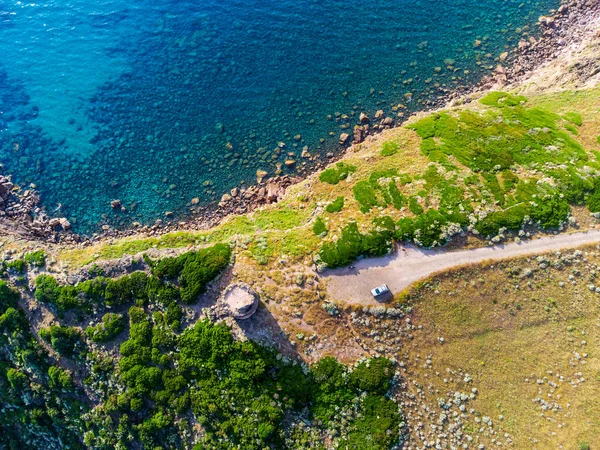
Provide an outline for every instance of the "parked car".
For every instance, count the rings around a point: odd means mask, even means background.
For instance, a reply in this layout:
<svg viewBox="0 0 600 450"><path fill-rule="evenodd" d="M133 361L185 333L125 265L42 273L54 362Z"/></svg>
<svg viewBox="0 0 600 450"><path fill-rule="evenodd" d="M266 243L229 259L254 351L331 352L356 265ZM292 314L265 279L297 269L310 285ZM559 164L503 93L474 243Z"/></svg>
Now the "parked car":
<svg viewBox="0 0 600 450"><path fill-rule="evenodd" d="M390 291L387 285L385 284L382 285L372 289L371 293L375 299L380 298L390 293Z"/></svg>

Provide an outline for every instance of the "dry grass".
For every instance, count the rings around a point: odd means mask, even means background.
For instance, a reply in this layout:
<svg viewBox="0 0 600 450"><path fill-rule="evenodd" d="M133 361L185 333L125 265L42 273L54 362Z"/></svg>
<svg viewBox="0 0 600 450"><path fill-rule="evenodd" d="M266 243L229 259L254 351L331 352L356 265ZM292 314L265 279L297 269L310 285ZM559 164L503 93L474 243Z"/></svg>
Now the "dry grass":
<svg viewBox="0 0 600 450"><path fill-rule="evenodd" d="M450 391L470 392L475 386L479 395L467 405L476 411L463 420L465 433L477 437L476 442L490 446L492 438L501 438L507 432L517 449L576 449L579 441L594 443L600 435L600 338L600 294L590 291L588 286L596 280L591 271L600 272L600 250L594 247L559 270L551 265L560 258L553 254L548 256L551 266L543 270L535 257L460 269L433 277L411 291L408 300L414 309L410 316L414 329L404 332L405 319L370 319L369 324L359 330L368 347L404 362L408 393L415 395L418 400L414 407L408 407L410 427L422 421L424 430L431 430L441 411L436 402ZM473 418L487 416L493 420L495 435L478 431L480 426ZM560 407L556 410L543 411L537 398ZM419 415L423 404L435 412L431 415ZM410 435L413 445L421 442L414 430ZM467 372L472 378L471 383L463 381ZM575 255L573 250L564 255Z"/></svg>

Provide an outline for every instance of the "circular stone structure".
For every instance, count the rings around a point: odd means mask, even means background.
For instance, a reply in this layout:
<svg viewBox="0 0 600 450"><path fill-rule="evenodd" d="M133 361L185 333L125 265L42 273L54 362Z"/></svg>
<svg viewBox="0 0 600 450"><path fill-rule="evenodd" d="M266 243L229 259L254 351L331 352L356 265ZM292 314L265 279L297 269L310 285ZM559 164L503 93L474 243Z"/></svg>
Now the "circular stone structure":
<svg viewBox="0 0 600 450"><path fill-rule="evenodd" d="M236 283L227 287L222 297L224 303L226 304L234 318L240 320L246 319L250 317L256 312L258 305L258 294L248 285L240 283Z"/></svg>

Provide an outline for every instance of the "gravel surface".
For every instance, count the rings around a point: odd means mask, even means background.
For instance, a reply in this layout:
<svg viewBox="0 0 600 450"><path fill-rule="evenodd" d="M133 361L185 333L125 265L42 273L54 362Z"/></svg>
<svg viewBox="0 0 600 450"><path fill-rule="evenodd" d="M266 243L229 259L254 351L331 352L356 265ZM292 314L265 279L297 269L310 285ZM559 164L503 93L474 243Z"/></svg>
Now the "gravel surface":
<svg viewBox="0 0 600 450"><path fill-rule="evenodd" d="M587 232L546 236L531 240L473 249L454 251L448 251L444 249L424 249L411 246L400 246L396 252L385 257L359 260L348 268L337 269L326 272L323 277L327 282L327 291L332 300L355 304L374 305L379 303L370 295L370 289L386 283L393 293L401 292L415 282L428 277L438 272L465 265L480 263L487 260L498 260L550 252L600 242L600 229Z"/></svg>

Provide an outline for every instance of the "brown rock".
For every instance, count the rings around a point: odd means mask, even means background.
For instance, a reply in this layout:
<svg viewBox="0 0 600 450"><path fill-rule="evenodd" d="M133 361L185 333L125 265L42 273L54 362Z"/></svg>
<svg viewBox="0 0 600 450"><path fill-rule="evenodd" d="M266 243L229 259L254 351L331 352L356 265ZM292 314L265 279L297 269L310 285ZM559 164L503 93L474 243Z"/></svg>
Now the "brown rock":
<svg viewBox="0 0 600 450"><path fill-rule="evenodd" d="M340 145L342 145L346 144L349 139L350 135L347 133L341 133L339 141Z"/></svg>
<svg viewBox="0 0 600 450"><path fill-rule="evenodd" d="M113 209L120 209L122 205L120 200L119 199L115 199L110 202Z"/></svg>

